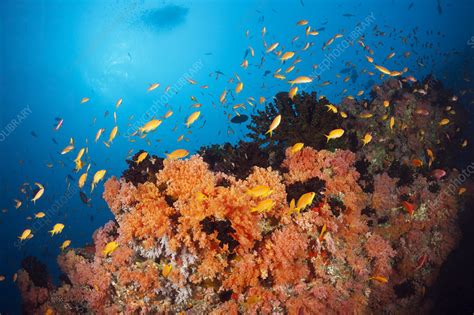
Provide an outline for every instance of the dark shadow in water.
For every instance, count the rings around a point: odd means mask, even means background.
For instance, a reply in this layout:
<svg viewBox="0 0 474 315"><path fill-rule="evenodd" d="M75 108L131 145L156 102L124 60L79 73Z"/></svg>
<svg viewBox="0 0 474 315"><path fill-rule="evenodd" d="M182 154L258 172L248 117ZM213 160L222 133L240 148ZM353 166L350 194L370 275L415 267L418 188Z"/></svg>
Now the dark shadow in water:
<svg viewBox="0 0 474 315"><path fill-rule="evenodd" d="M148 10L144 13L142 17L142 21L146 26L155 31L159 31L170 30L183 23L184 22L189 10L189 8L184 7L172 4L162 7Z"/></svg>

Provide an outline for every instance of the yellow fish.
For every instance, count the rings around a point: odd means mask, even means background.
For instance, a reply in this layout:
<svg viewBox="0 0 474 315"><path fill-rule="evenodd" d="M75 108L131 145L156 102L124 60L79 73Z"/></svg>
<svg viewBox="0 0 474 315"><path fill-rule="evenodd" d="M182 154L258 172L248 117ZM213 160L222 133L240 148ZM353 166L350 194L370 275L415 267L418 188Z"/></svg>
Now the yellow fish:
<svg viewBox="0 0 474 315"><path fill-rule="evenodd" d="M113 141L117 134L118 130L118 126L114 126L114 127L111 132L109 136L108 144L109 142L109 144Z"/></svg>
<svg viewBox="0 0 474 315"><path fill-rule="evenodd" d="M281 115L277 115L273 120L268 130L265 134L270 134L270 137L272 137L272 134L274 130L278 127L281 121Z"/></svg>
<svg viewBox="0 0 474 315"><path fill-rule="evenodd" d="M171 160L173 160L183 158L189 155L189 151L188 151L184 149L178 149L168 154L166 154L167 158Z"/></svg>
<svg viewBox="0 0 474 315"><path fill-rule="evenodd" d="M91 185L91 192L93 191L97 183L101 181L105 175L106 174L106 170L99 170L94 174L93 181Z"/></svg>
<svg viewBox="0 0 474 315"><path fill-rule="evenodd" d="M365 56L368 62L373 63L374 59L370 56Z"/></svg>
<svg viewBox="0 0 474 315"><path fill-rule="evenodd" d="M97 142L101 136L102 134L105 130L104 128L100 128L97 132L95 138L95 142Z"/></svg>
<svg viewBox="0 0 474 315"><path fill-rule="evenodd" d="M152 85L151 83L147 90L149 92L157 88L157 86L158 88L160 84L158 83L153 83Z"/></svg>
<svg viewBox="0 0 474 315"><path fill-rule="evenodd" d="M219 99L221 104L224 104L225 103L227 91L225 89L221 94Z"/></svg>
<svg viewBox="0 0 474 315"><path fill-rule="evenodd" d="M279 45L279 43L277 42L275 43L274 43L271 45L269 47L266 51L266 53L269 53L276 49Z"/></svg>
<svg viewBox="0 0 474 315"><path fill-rule="evenodd" d="M372 138L372 135L370 133L366 133L364 136L363 140L362 138L363 146L364 146L370 142L371 142Z"/></svg>
<svg viewBox="0 0 474 315"><path fill-rule="evenodd" d="M287 82L293 85L294 84L301 84L310 83L314 80L307 76L300 76L292 80L291 80Z"/></svg>
<svg viewBox="0 0 474 315"><path fill-rule="evenodd" d="M293 99L297 92L298 91L298 87L296 86L294 87L292 87L289 92L288 94L289 98L293 100Z"/></svg>
<svg viewBox="0 0 474 315"><path fill-rule="evenodd" d="M328 108L328 112L331 111L334 113L337 113L338 111L337 107L333 106L335 105L329 104L330 105L326 105L324 106Z"/></svg>
<svg viewBox="0 0 474 315"><path fill-rule="evenodd" d="M155 130L162 122L162 121L157 119L153 119L148 122L142 127L139 128L139 131L142 133L148 133Z"/></svg>
<svg viewBox="0 0 474 315"><path fill-rule="evenodd" d="M298 152L304 147L304 143L300 143L302 142L298 143L297 143L292 146L290 150L291 154L294 154Z"/></svg>
<svg viewBox="0 0 474 315"><path fill-rule="evenodd" d="M121 97L116 103L116 108L117 108L121 105L123 100L122 99Z"/></svg>
<svg viewBox="0 0 474 315"><path fill-rule="evenodd" d="M290 59L295 55L295 53L291 51L287 51L289 52L285 52L280 58L280 59L282 62Z"/></svg>
<svg viewBox="0 0 474 315"><path fill-rule="evenodd" d="M90 99L87 97L85 97L81 99L81 104L83 104L89 101Z"/></svg>
<svg viewBox="0 0 474 315"><path fill-rule="evenodd" d="M188 129L192 123L193 124L197 119L198 119L200 115L200 111L195 111L197 112L194 112L188 117L186 122L185 125L186 125Z"/></svg>
<svg viewBox="0 0 474 315"><path fill-rule="evenodd" d="M270 211L273 207L274 207L275 203L272 199L267 199L260 201L255 207L251 208L250 212L255 212L262 213Z"/></svg>
<svg viewBox="0 0 474 315"><path fill-rule="evenodd" d="M146 152L142 152L137 158L137 160L135 162L137 165L141 163L148 155L148 153Z"/></svg>
<svg viewBox="0 0 474 315"><path fill-rule="evenodd" d="M62 155L66 154L74 149L74 145L72 144L70 144L64 148L61 153Z"/></svg>
<svg viewBox="0 0 474 315"><path fill-rule="evenodd" d="M246 193L251 196L255 198L265 198L269 196L274 191L267 186L262 185L258 185L248 190L247 191Z"/></svg>
<svg viewBox="0 0 474 315"><path fill-rule="evenodd" d="M30 200L34 203L39 199L40 199L44 192L44 186L39 183L35 183L35 184L39 189L32 200Z"/></svg>
<svg viewBox="0 0 474 315"><path fill-rule="evenodd" d="M390 104L388 100L384 100L383 102L383 106L386 107L388 107Z"/></svg>
<svg viewBox="0 0 474 315"><path fill-rule="evenodd" d="M387 281L389 280L385 277L381 276L372 276L374 277L370 277L369 280L374 280L378 282L385 283L389 282Z"/></svg>
<svg viewBox="0 0 474 315"><path fill-rule="evenodd" d="M236 88L235 87L235 91L237 94L240 93L243 89L244 85L243 82L238 82Z"/></svg>
<svg viewBox="0 0 474 315"><path fill-rule="evenodd" d="M391 52L386 58L388 60L394 57L395 56L395 52Z"/></svg>
<svg viewBox="0 0 474 315"><path fill-rule="evenodd" d="M340 138L344 133L344 130L342 129L334 129L327 135L324 136L327 138L327 142L329 142L329 140L334 139Z"/></svg>
<svg viewBox="0 0 474 315"><path fill-rule="evenodd" d="M319 240L322 241L324 239L325 233L327 229L327 228L326 224L324 224L319 235Z"/></svg>
<svg viewBox="0 0 474 315"><path fill-rule="evenodd" d="M171 115L172 117L173 111L170 110L166 112L164 116L165 119L170 117Z"/></svg>
<svg viewBox="0 0 474 315"><path fill-rule="evenodd" d="M315 192L309 192L304 194L298 199L298 200L296 204L296 208L295 208L298 212L305 209L305 208L313 203L314 198L316 194Z"/></svg>
<svg viewBox="0 0 474 315"><path fill-rule="evenodd" d="M391 117L389 123L390 130L391 128L392 130L395 124L395 120L394 117Z"/></svg>
<svg viewBox="0 0 474 315"><path fill-rule="evenodd" d="M389 75L391 74L391 71L384 67L379 65L374 64L375 68L381 72L381 73Z"/></svg>
<svg viewBox="0 0 474 315"><path fill-rule="evenodd" d="M373 113L367 112L363 112L365 113L361 113L359 116L360 118L367 119L373 117Z"/></svg>
<svg viewBox="0 0 474 315"><path fill-rule="evenodd" d="M87 172L85 173L83 173L80 177L78 181L78 185L79 189L82 189L83 188L87 178Z"/></svg>
<svg viewBox="0 0 474 315"><path fill-rule="evenodd" d="M308 20L304 20L304 19L299 21L298 20L297 25L302 26L307 25L308 24Z"/></svg>
<svg viewBox="0 0 474 315"><path fill-rule="evenodd" d="M443 126L449 124L450 120L446 118L442 119L439 123L440 126Z"/></svg>
<svg viewBox="0 0 474 315"><path fill-rule="evenodd" d="M34 215L35 217L35 218L39 219L45 217L45 213L43 212L39 212Z"/></svg>
<svg viewBox="0 0 474 315"><path fill-rule="evenodd" d="M105 255L103 256L107 256L112 253L118 248L119 244L115 241L112 241L107 243L103 251L101 252Z"/></svg>
<svg viewBox="0 0 474 315"><path fill-rule="evenodd" d="M285 70L285 73L288 73L294 70L295 68L295 66L293 65L289 67Z"/></svg>
<svg viewBox="0 0 474 315"><path fill-rule="evenodd" d="M63 252L71 243L71 241L69 240L65 240L60 247L60 248Z"/></svg>
<svg viewBox="0 0 474 315"><path fill-rule="evenodd" d="M18 237L21 241L32 238L33 236L31 229L26 229L22 232L21 236Z"/></svg>
<svg viewBox="0 0 474 315"><path fill-rule="evenodd" d="M85 151L85 148L81 148L76 157L73 161L75 162L81 160L82 157Z"/></svg>
<svg viewBox="0 0 474 315"><path fill-rule="evenodd" d="M52 230L49 231L53 237L56 233L57 234L61 233L64 227L64 225L60 223L58 223L54 225Z"/></svg>
<svg viewBox="0 0 474 315"><path fill-rule="evenodd" d="M162 269L162 273L163 277L167 278L168 277L172 270L172 265L170 264L164 264Z"/></svg>
<svg viewBox="0 0 474 315"><path fill-rule="evenodd" d="M286 77L285 76L278 73L275 73L273 76L273 77L278 79L280 80L284 80Z"/></svg>
<svg viewBox="0 0 474 315"><path fill-rule="evenodd" d="M342 111L340 113L341 117L345 119L346 118L348 117L347 113L346 113Z"/></svg>

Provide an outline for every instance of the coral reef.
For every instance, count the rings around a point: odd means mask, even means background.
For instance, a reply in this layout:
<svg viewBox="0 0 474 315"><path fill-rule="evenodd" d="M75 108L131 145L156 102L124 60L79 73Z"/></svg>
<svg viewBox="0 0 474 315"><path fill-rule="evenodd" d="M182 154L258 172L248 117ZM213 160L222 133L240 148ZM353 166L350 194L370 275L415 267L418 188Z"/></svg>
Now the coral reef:
<svg viewBox="0 0 474 315"><path fill-rule="evenodd" d="M27 313L85 313L108 314L122 313L253 314L289 314L406 313L416 309L429 309L424 293L436 279L439 269L460 238L456 219L462 202L457 194L445 194L458 172L446 169L446 176L430 176L432 169L448 162L437 158L458 135L455 126L439 126L436 121L445 109L434 103L438 96L427 93L420 99L414 90L422 88L390 79L380 87L374 87L373 99L365 104L347 100L339 106L349 114L345 119L326 110L327 99L316 100L315 93L298 95L291 101L284 92L277 95L276 102L252 118L252 142L202 148L200 153L185 160L166 160L150 157L140 164L130 163L122 178L108 178L103 196L116 218L94 233L94 245L81 249L69 249L59 256L58 262L65 275L57 288L48 281L34 280L34 268L23 266L18 278ZM423 123L424 132L410 121L417 106L424 106L433 116ZM271 139L263 137L268 121L279 112L285 121ZM323 135L340 126L349 129L348 136L328 143ZM314 192L314 197L305 207L295 210L290 202L309 192ZM370 125L375 141L363 147L358 140ZM393 115L399 127L395 131L380 117L386 114ZM257 196L248 192L255 187L269 188L267 196ZM290 148L295 142L305 142L305 147L294 154ZM414 166L405 157L424 159L423 166ZM108 254L103 251L110 242L117 242L117 249ZM364 110L372 110L373 118L358 118ZM426 148L432 148L435 157L426 157ZM384 99L397 105L383 106ZM261 209L262 202L272 205Z"/></svg>

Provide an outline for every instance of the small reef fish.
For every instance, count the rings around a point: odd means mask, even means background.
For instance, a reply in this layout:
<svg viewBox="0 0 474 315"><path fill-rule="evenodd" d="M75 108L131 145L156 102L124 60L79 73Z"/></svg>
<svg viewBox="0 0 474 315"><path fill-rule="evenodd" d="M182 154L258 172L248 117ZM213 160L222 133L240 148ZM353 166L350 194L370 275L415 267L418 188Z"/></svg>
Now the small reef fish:
<svg viewBox="0 0 474 315"><path fill-rule="evenodd" d="M328 135L325 135L326 139L327 137L327 142L332 139L336 139L342 137L344 133L344 130L339 128L340 129L335 129L331 131Z"/></svg>
<svg viewBox="0 0 474 315"><path fill-rule="evenodd" d="M439 126L443 126L449 124L450 120L446 118L442 119L439 123Z"/></svg>
<svg viewBox="0 0 474 315"><path fill-rule="evenodd" d="M303 194L298 200L296 204L296 211L300 212L300 211L305 209L307 207L312 204L316 194L315 192L310 192Z"/></svg>
<svg viewBox="0 0 474 315"><path fill-rule="evenodd" d="M21 207L22 203L20 200L16 199L14 199L15 203L15 209L17 209Z"/></svg>
<svg viewBox="0 0 474 315"><path fill-rule="evenodd" d="M114 127L111 132L109 136L109 138L108 143L110 144L115 138L118 132L118 126L114 126Z"/></svg>
<svg viewBox="0 0 474 315"><path fill-rule="evenodd" d="M274 43L267 48L266 53L269 53L275 50L279 45L279 43L277 42L275 43Z"/></svg>
<svg viewBox="0 0 474 315"><path fill-rule="evenodd" d="M139 128L140 133L148 133L155 130L162 122L161 120L157 119L152 119L143 126Z"/></svg>
<svg viewBox="0 0 474 315"><path fill-rule="evenodd" d="M314 80L307 76L300 76L292 80L288 81L291 85L296 84L303 84L310 83Z"/></svg>
<svg viewBox="0 0 474 315"><path fill-rule="evenodd" d="M366 133L363 138L362 140L363 144L363 146L364 146L371 142L372 140L372 135L370 133Z"/></svg>
<svg viewBox="0 0 474 315"><path fill-rule="evenodd" d="M189 155L189 151L188 151L184 149L178 149L168 154L166 154L167 159L174 160L178 159L183 158Z"/></svg>
<svg viewBox="0 0 474 315"><path fill-rule="evenodd" d="M116 106L116 108L119 108L123 101L123 100L121 97L118 101L117 99Z"/></svg>
<svg viewBox="0 0 474 315"><path fill-rule="evenodd" d="M379 65L374 64L374 67L382 73L385 74L390 75L391 73L391 71L384 67Z"/></svg>
<svg viewBox="0 0 474 315"><path fill-rule="evenodd" d="M172 265L170 264L164 264L162 268L162 276L166 278L168 277L172 270Z"/></svg>
<svg viewBox="0 0 474 315"><path fill-rule="evenodd" d="M43 212L39 212L35 214L34 217L38 219L45 217L45 213Z"/></svg>
<svg viewBox="0 0 474 315"><path fill-rule="evenodd" d="M57 234L61 233L64 228L64 224L58 223L54 225L52 230L48 231L52 234L50 235L53 236Z"/></svg>
<svg viewBox="0 0 474 315"><path fill-rule="evenodd" d="M83 104L89 101L90 99L87 97L83 97L85 98L82 98L80 103Z"/></svg>
<svg viewBox="0 0 474 315"><path fill-rule="evenodd" d="M295 53L291 51L287 51L289 52L285 52L280 58L280 61L284 62L285 61L291 59L293 56L294 58Z"/></svg>
<svg viewBox="0 0 474 315"><path fill-rule="evenodd" d="M402 205L405 210L411 215L413 215L415 211L416 206L414 204L407 201L402 201Z"/></svg>
<svg viewBox="0 0 474 315"><path fill-rule="evenodd" d="M34 203L39 199L41 198L41 197L44 193L44 187L43 185L39 183L35 183L35 184L39 189L36 193L34 197L31 201Z"/></svg>
<svg viewBox="0 0 474 315"><path fill-rule="evenodd" d="M298 87L296 86L294 87L292 87L289 92L288 94L289 98L293 100L293 99L297 92L298 91Z"/></svg>
<svg viewBox="0 0 474 315"><path fill-rule="evenodd" d="M446 174L447 174L445 170L440 169L437 169L433 170L430 174L431 176L437 180L439 180L446 176Z"/></svg>
<svg viewBox="0 0 474 315"><path fill-rule="evenodd" d="M91 185L91 192L92 192L97 184L102 180L106 173L106 170L100 170L96 172L93 177L93 181Z"/></svg>
<svg viewBox="0 0 474 315"><path fill-rule="evenodd" d="M270 211L274 206L275 204L274 200L270 199L267 199L260 201L256 206L251 208L250 212L252 213L256 212L258 213L262 213Z"/></svg>
<svg viewBox="0 0 474 315"><path fill-rule="evenodd" d="M328 108L327 112L328 110L328 112L330 111L334 113L337 113L338 111L337 107L331 104L326 105L324 106Z"/></svg>
<svg viewBox="0 0 474 315"><path fill-rule="evenodd" d="M385 277L381 276L373 276L369 278L369 280L373 280L381 283L387 283L388 281L389 280Z"/></svg>
<svg viewBox="0 0 474 315"><path fill-rule="evenodd" d="M135 162L137 165L141 163L148 155L148 152L142 152L137 158L137 160Z"/></svg>
<svg viewBox="0 0 474 315"><path fill-rule="evenodd" d="M118 248L119 244L115 241L112 241L107 243L103 251L101 252L105 255L103 256L107 256L111 254Z"/></svg>
<svg viewBox="0 0 474 315"><path fill-rule="evenodd" d="M65 240L60 247L60 248L63 252L71 243L71 241L69 240Z"/></svg>
<svg viewBox="0 0 474 315"><path fill-rule="evenodd" d="M281 121L281 115L277 115L273 120L268 130L265 134L270 134L270 137L272 137L272 134L275 129L280 125Z"/></svg>
<svg viewBox="0 0 474 315"><path fill-rule="evenodd" d="M193 112L187 119L185 124L188 129L192 123L193 124L199 117L201 112L199 111L195 111L197 112Z"/></svg>
<svg viewBox="0 0 474 315"><path fill-rule="evenodd" d="M244 86L243 82L238 82L236 86L235 91L237 94L241 92L242 91Z"/></svg>
<svg viewBox="0 0 474 315"><path fill-rule="evenodd" d="M160 84L158 83L152 83L154 84L150 84L147 90L149 92L154 90L159 87Z"/></svg>
<svg viewBox="0 0 474 315"><path fill-rule="evenodd" d="M19 237L18 237L20 240L21 241L28 239L31 239L33 236L31 229L25 229Z"/></svg>
<svg viewBox="0 0 474 315"><path fill-rule="evenodd" d="M290 150L291 154L294 154L298 152L304 147L304 143L300 143L302 142L298 143L297 143L292 146Z"/></svg>
<svg viewBox="0 0 474 315"><path fill-rule="evenodd" d="M262 185L258 185L248 190L247 191L246 193L251 196L255 198L265 198L272 194L273 192L273 191L270 187Z"/></svg>
<svg viewBox="0 0 474 315"><path fill-rule="evenodd" d="M78 184L79 189L82 189L83 188L87 178L87 173L88 172L84 173L79 177Z"/></svg>

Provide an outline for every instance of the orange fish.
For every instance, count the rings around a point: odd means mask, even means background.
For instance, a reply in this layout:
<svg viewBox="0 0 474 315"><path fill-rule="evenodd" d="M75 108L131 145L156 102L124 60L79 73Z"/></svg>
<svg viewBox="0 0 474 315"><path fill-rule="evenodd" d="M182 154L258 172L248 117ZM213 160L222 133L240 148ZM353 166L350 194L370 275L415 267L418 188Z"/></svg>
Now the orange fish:
<svg viewBox="0 0 474 315"><path fill-rule="evenodd" d="M413 214L416 208L415 205L407 201L402 201L402 205L405 209L410 215L414 215Z"/></svg>

